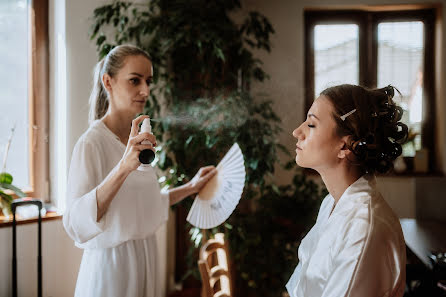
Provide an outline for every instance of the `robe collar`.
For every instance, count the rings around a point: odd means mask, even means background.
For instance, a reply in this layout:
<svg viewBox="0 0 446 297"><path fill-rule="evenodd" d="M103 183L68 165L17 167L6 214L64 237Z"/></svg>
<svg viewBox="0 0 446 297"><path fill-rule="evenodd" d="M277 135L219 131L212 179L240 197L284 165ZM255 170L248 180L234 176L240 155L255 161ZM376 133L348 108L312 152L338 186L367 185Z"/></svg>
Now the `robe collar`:
<svg viewBox="0 0 446 297"><path fill-rule="evenodd" d="M361 203L365 203L375 194L376 190L376 179L375 175L371 174L365 174L348 187L341 196L333 210L330 217L334 214L338 213L347 208L349 209L354 204ZM333 206L335 200L330 193L331 202L332 201L331 205Z"/></svg>

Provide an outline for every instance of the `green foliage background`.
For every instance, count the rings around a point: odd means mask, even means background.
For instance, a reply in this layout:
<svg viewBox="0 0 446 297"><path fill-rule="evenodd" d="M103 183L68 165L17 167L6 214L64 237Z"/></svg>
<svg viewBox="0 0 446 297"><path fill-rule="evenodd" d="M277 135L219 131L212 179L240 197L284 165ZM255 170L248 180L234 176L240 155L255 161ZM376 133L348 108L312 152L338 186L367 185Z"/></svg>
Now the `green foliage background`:
<svg viewBox="0 0 446 297"><path fill-rule="evenodd" d="M143 4L118 1L95 9L90 36L96 43L100 59L118 44L133 43L150 53L154 67L154 83L145 112L155 119L153 130L162 145L157 158L157 166L166 172L163 184L175 186L190 180L200 167L218 162L234 142L238 143L244 155L247 174L244 192L239 206L226 223L211 232L224 231L229 240L237 277L235 287L239 296L281 296L285 284L297 262L296 250L301 238L312 224L315 218L315 212L324 194L318 186L296 171L291 186L278 186L271 182L275 167L279 162L278 151L289 153L276 139L281 131L280 120L274 111L272 102L266 95L254 94L249 90L253 81L261 82L269 77L262 68L262 62L254 56L253 51L271 51L270 36L275 32L267 18L256 11L242 12L240 1L234 0L209 1L203 0L153 0ZM190 274L199 277L195 252L191 250L187 259L190 266ZM189 225L192 241L199 245L203 233ZM237 23L230 17L241 12L243 19ZM286 168L291 169L295 161L291 161ZM186 201L186 207L190 206L191 200Z"/></svg>

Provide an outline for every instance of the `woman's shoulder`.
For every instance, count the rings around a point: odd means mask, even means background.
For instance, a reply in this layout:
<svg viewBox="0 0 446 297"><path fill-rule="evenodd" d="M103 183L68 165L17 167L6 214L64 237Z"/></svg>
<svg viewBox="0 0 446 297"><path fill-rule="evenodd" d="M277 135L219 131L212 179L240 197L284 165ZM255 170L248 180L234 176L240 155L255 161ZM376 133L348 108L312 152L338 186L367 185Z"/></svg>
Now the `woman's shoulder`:
<svg viewBox="0 0 446 297"><path fill-rule="evenodd" d="M364 239L369 238L375 241L385 242L397 240L399 241L402 233L398 217L384 199L379 191L374 191L376 192L364 194L361 200L356 201L355 205L351 210L350 218L348 221L348 229L356 230L359 233L364 234Z"/></svg>
<svg viewBox="0 0 446 297"><path fill-rule="evenodd" d="M398 232L398 234L401 230L399 219L393 210L385 200L381 194L381 193L377 192L372 198L371 202L370 211L370 215L373 221L373 225L382 229L389 231Z"/></svg>
<svg viewBox="0 0 446 297"><path fill-rule="evenodd" d="M95 121L91 123L87 130L80 136L76 144L76 146L80 146L97 147L95 148L100 147L103 141L103 137L104 133L102 132L101 121L99 120L95 120Z"/></svg>

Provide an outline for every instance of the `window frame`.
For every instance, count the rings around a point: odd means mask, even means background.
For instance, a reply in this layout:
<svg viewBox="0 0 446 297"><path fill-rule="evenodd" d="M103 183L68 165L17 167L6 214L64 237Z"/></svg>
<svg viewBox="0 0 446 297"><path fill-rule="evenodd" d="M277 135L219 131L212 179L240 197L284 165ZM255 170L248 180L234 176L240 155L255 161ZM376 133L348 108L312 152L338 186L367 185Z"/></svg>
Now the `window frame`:
<svg viewBox="0 0 446 297"><path fill-rule="evenodd" d="M29 144L28 149L29 157L29 177L31 189L25 189L26 194L31 197L39 198L45 201L49 201L49 113L49 44L48 27L49 11L48 0L31 0L29 4L29 31L28 35L29 45L28 57L30 64L28 76L28 97L29 111L28 115L29 121Z"/></svg>
<svg viewBox="0 0 446 297"><path fill-rule="evenodd" d="M377 83L378 49L377 31L379 23L385 21L422 21L424 25L424 41L423 104L423 116L421 141L423 148L429 149L429 173L438 171L435 158L437 154L434 140L435 128L435 25L436 9L431 7L420 7L408 8L397 6L390 7L372 7L356 9L343 9L339 10L329 9L308 9L304 11L305 49L304 48L305 66L305 116L315 98L314 59L314 26L321 24L342 24L349 23L358 25L359 37L359 76L358 80L360 85L371 88L376 88ZM410 162L413 158L405 157L406 161Z"/></svg>

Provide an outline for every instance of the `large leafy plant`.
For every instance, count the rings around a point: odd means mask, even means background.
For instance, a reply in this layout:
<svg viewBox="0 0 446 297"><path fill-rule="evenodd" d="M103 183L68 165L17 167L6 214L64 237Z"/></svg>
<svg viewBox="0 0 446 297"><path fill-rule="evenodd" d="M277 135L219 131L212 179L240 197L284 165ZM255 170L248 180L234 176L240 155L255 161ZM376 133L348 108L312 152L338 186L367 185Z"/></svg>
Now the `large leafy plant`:
<svg viewBox="0 0 446 297"><path fill-rule="evenodd" d="M217 163L235 141L243 151L247 173L245 188L240 205L227 223L220 227L229 237L238 274L243 280L237 286L246 292L250 290L269 296L280 295L284 284L284 276L295 263L295 259L283 258L270 266L264 265L259 270L252 264L259 260L255 252L250 252L256 244L262 244L257 250L264 250L262 255L270 259L275 258L297 244L314 216L312 210L321 197L319 188L299 174L295 176L292 186L278 187L271 182L275 167L279 163L278 152L288 152L277 140L277 136L281 131L280 122L267 95L257 94L250 89L253 81L261 82L269 77L262 68L262 62L254 56L253 51L271 51L270 37L274 30L267 18L256 12L243 12L239 0L210 1L204 0L152 0L145 3L116 1L95 9L90 38L96 42L99 58L103 57L116 45L127 43L135 44L150 53L154 67L154 84L145 110L154 120L154 131L163 144L158 156L157 166L168 174L161 182L174 186L190 179L201 166ZM201 231L191 227L191 239L197 243L201 241ZM192 250L188 261L191 267L196 267L196 259ZM288 229L281 227L285 221L295 233L280 234ZM274 285L261 284L266 278L276 279ZM238 14L238 23L232 19ZM299 213L289 213L291 208ZM282 273L273 275L277 270ZM283 236L289 236L286 242Z"/></svg>

